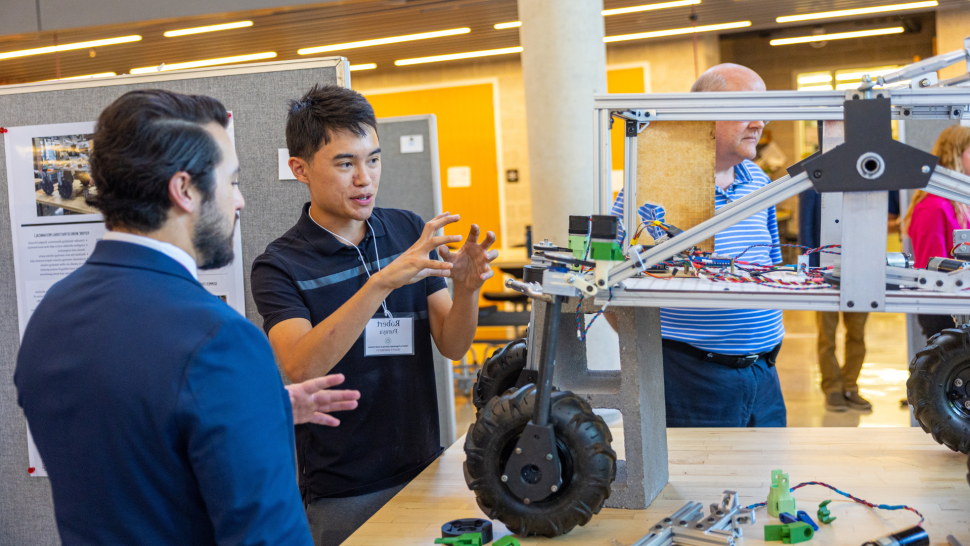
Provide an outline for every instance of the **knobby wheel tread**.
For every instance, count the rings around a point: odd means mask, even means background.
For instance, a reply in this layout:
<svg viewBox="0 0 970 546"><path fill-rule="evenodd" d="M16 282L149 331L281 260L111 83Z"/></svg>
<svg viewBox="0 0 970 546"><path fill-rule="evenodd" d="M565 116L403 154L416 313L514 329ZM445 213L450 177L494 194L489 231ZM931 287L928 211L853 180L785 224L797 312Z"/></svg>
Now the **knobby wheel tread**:
<svg viewBox="0 0 970 546"><path fill-rule="evenodd" d="M914 417L925 432L929 433L934 440L954 451L970 454L970 420L966 415L955 409L948 398L947 387L950 376L954 369L966 365L970 359L970 329L953 328L946 329L931 338L927 347L917 353L910 366L910 377L907 383L907 395L909 403L914 409Z"/></svg>
<svg viewBox="0 0 970 546"><path fill-rule="evenodd" d="M496 351L484 362L478 374L478 379L472 390L472 400L474 405L479 412L494 398L503 394L515 386L521 372L526 366L527 348L526 339L517 339Z"/></svg>
<svg viewBox="0 0 970 546"><path fill-rule="evenodd" d="M568 391L557 391L552 394L550 422L553 426L563 462L563 484L559 491L547 499L526 505L500 481L505 460L533 413L535 400L535 387L530 385L490 400L466 435L465 450L467 455L463 470L467 486L476 493L478 505L489 518L501 520L514 533L524 536L536 535L553 537L567 533L578 525L584 525L601 510L610 493L610 486L616 475L616 455L611 446L612 437L605 423L582 398Z"/></svg>

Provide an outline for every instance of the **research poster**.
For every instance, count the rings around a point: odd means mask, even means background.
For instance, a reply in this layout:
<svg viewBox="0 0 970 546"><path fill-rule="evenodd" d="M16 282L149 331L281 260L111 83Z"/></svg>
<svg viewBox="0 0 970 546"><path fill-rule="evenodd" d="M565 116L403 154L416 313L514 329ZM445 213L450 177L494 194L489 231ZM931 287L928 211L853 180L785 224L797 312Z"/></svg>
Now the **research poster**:
<svg viewBox="0 0 970 546"><path fill-rule="evenodd" d="M22 338L31 315L50 288L85 262L106 231L102 216L86 202L87 196L97 193L97 183L91 179L89 162L95 124L86 122L16 127L9 127L4 139L20 336ZM207 289L241 314L245 315L245 300L240 229L237 221L233 241L235 260L228 266L215 270L199 272L199 281ZM33 476L47 476L46 471L28 429L28 473ZM230 113L229 135L234 144L233 122Z"/></svg>

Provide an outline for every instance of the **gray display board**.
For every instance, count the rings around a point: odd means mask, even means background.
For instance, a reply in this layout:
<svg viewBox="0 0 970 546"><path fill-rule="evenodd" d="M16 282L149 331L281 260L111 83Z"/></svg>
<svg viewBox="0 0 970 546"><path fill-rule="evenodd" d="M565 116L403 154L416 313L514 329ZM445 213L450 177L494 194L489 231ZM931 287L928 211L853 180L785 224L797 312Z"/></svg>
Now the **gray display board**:
<svg viewBox="0 0 970 546"><path fill-rule="evenodd" d="M284 131L288 100L297 98L315 83L349 86L349 65L344 58L324 58L301 61L266 63L95 80L0 87L0 127L93 121L108 104L124 93L134 89L160 88L187 94L204 94L218 98L233 113L236 149L240 160L240 182L247 204L240 217L246 287L246 316L259 326L262 322L252 301L248 275L254 258L298 220L302 204L310 199L303 184L278 181L277 149L286 147ZM19 341L10 221L1 221L0 226L0 544L5 546L59 544L51 503L50 482L45 478L31 478L27 473L26 427L12 381ZM384 172L380 203L386 207L409 208L428 218L441 209L437 179L437 151L432 118L383 121L382 131L388 134L425 134L425 153L399 154L397 149L385 151ZM0 210L9 210L3 137L0 133ZM454 429L453 402L450 406L450 427L442 429L443 442ZM438 385L439 399L452 388L450 382ZM442 411L444 424L449 414Z"/></svg>

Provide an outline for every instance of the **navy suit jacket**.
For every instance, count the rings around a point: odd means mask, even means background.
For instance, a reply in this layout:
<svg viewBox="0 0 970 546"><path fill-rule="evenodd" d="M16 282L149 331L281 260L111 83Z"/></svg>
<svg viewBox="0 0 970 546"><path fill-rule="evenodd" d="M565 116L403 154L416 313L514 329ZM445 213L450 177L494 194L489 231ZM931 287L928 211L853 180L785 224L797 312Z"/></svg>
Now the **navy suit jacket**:
<svg viewBox="0 0 970 546"><path fill-rule="evenodd" d="M18 398L50 477L57 524L64 545L123 545L137 544L184 545L238 544L313 545L296 480L294 430L290 403L265 337L259 329L209 292L176 261L155 250L125 242L101 241L85 264L50 289L30 319L21 345L15 375Z"/></svg>

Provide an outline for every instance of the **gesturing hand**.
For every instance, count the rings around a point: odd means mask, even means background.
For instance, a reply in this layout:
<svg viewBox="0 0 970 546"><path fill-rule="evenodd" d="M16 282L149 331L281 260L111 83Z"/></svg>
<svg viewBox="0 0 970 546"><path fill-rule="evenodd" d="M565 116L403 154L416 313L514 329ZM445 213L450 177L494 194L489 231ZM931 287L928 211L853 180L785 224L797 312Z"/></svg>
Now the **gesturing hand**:
<svg viewBox="0 0 970 546"><path fill-rule="evenodd" d="M413 245L374 276L386 285L391 290L416 282L428 276L435 276L448 277L453 264L430 259L429 255L437 246L461 241L461 236L435 236L435 232L447 225L456 222L460 219L458 215L451 215L446 212L427 222L420 237Z"/></svg>
<svg viewBox="0 0 970 546"><path fill-rule="evenodd" d="M293 414L294 424L311 423L334 427L339 425L339 420L328 414L332 412L351 410L357 408L360 392L356 390L327 390L331 387L343 384L345 377L341 374L334 374L312 379L301 383L285 386L289 393Z"/></svg>
<svg viewBox="0 0 970 546"><path fill-rule="evenodd" d="M496 240L495 233L488 231L482 243L477 243L480 232L479 226L473 224L470 229L469 236L461 248L453 253L443 244L438 250L444 261L452 265L451 274L456 290L463 289L472 292L479 290L485 281L494 276L494 271L490 268L489 263L498 257L498 250L489 250Z"/></svg>

